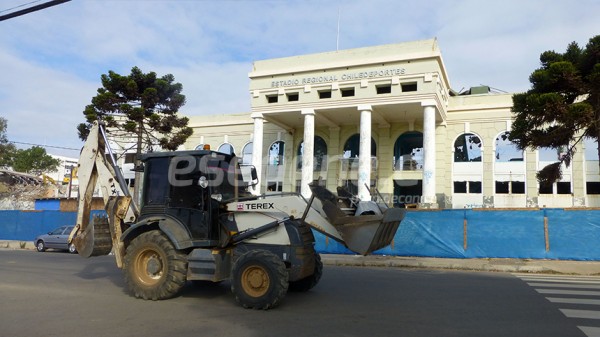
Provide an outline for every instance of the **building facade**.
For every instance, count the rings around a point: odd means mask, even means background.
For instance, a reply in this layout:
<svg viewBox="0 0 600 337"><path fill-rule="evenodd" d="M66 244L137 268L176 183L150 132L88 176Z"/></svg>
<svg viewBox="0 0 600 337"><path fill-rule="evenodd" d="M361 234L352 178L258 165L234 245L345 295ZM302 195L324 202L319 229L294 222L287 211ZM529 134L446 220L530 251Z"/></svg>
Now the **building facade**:
<svg viewBox="0 0 600 337"><path fill-rule="evenodd" d="M333 190L342 185L366 201L377 191L389 202L398 205L417 205L424 208L535 207L561 207L600 206L600 180L596 142L586 140L577 145L578 151L570 167L564 167L562 180L550 186L539 186L535 173L547 164L557 161L561 149L544 149L520 152L508 138L512 121L512 94L491 92L489 87L475 87L460 94L452 90L437 41L432 39L420 41L267 60L254 62L250 76L251 111L243 114L190 117L190 125L195 131L184 147L189 150L208 144L214 149L224 152L234 152L245 164L254 164L261 178L256 193L275 191L299 192L307 198L310 194L308 183L316 181Z"/></svg>

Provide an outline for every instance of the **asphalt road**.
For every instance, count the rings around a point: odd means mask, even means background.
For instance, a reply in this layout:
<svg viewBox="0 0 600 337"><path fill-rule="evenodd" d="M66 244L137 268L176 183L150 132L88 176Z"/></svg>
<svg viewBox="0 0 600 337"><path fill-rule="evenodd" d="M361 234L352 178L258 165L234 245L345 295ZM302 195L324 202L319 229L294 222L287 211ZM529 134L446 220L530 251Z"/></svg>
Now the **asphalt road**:
<svg viewBox="0 0 600 337"><path fill-rule="evenodd" d="M517 275L498 273L326 266L322 280L317 287L307 293L289 293L281 307L267 311L246 310L236 305L227 283L198 285L189 283L179 298L156 302L134 299L125 292L123 277L111 256L88 259L62 252L41 253L19 250L0 250L0 336L277 336L421 336L425 337L478 336L504 336L545 337L594 336L600 326L600 305L596 302L600 297L600 278L572 278L553 276ZM574 303L564 303L573 298L579 299Z"/></svg>

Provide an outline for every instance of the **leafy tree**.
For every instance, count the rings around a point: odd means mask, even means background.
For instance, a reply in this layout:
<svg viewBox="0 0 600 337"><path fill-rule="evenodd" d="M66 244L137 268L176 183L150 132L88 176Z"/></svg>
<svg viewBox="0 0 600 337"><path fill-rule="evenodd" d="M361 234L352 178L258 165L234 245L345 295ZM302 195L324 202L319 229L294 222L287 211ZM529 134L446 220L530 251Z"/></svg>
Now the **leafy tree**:
<svg viewBox="0 0 600 337"><path fill-rule="evenodd" d="M12 161L12 166L15 171L29 173L35 175L40 175L44 172L56 171L61 162L57 159L47 154L44 148L38 146L34 146L24 150L21 149L17 150Z"/></svg>
<svg viewBox="0 0 600 337"><path fill-rule="evenodd" d="M559 161L543 168L537 175L539 183L553 183L562 177L560 166L563 162L569 166L575 152L575 147L584 137L589 137L597 141L600 140L600 35L591 38L584 49L580 48L576 42L570 43L563 54L548 50L540 55L541 67L533 72L529 77L532 87L526 92L513 95L513 111L515 119L509 138L516 144L519 149L548 147L565 149ZM600 156L600 146L598 152Z"/></svg>
<svg viewBox="0 0 600 337"><path fill-rule="evenodd" d="M7 128L7 121L4 117L0 117L0 168L7 167L11 165L12 157L16 151L16 147L11 143L9 142L6 134Z"/></svg>
<svg viewBox="0 0 600 337"><path fill-rule="evenodd" d="M101 76L102 88L97 89L97 94L83 112L87 122L78 126L79 136L82 140L86 139L93 121L103 121L111 132L112 139L123 139L127 142L132 139L136 139L135 148L137 155L150 150L156 145L168 150L176 150L178 146L182 145L193 132L191 128L187 126L189 118L177 116L178 111L185 103L185 96L181 93L183 85L174 82L174 76L170 74L160 77L154 72L144 73L137 67L133 67L129 75L123 76L111 71ZM135 183L135 194L137 200L139 184ZM136 172L136 181L140 181L140 175Z"/></svg>

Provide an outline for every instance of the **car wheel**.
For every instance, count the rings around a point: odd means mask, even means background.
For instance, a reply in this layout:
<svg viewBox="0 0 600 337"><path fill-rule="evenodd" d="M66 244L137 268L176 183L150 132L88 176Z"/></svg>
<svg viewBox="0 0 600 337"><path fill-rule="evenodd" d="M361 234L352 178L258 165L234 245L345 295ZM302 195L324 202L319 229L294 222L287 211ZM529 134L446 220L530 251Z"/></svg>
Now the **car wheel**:
<svg viewBox="0 0 600 337"><path fill-rule="evenodd" d="M38 252L44 252L46 249L45 243L41 240L36 243L36 248Z"/></svg>
<svg viewBox="0 0 600 337"><path fill-rule="evenodd" d="M73 254L77 253L77 251L76 246L72 243L71 242L68 246L68 249L69 253Z"/></svg>

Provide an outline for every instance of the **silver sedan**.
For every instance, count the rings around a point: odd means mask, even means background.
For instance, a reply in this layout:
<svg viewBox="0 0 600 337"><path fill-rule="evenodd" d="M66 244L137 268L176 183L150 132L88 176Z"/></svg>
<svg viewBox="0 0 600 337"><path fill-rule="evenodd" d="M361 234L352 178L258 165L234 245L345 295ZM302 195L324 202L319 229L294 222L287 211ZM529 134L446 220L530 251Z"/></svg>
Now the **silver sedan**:
<svg viewBox="0 0 600 337"><path fill-rule="evenodd" d="M43 252L50 248L51 249L67 250L71 253L77 253L76 248L73 243L69 244L68 242L68 238L74 226L62 226L57 228L46 234L39 235L35 238L34 243L38 252Z"/></svg>

